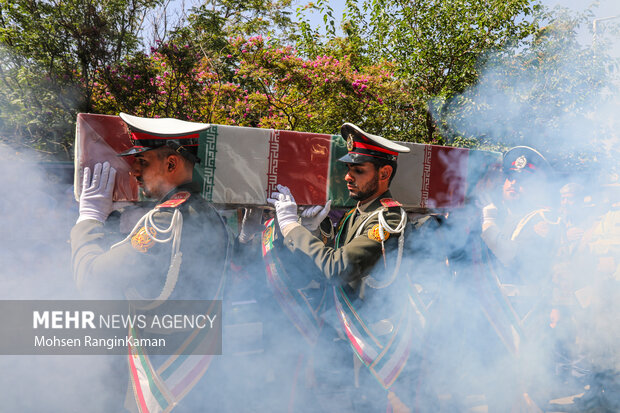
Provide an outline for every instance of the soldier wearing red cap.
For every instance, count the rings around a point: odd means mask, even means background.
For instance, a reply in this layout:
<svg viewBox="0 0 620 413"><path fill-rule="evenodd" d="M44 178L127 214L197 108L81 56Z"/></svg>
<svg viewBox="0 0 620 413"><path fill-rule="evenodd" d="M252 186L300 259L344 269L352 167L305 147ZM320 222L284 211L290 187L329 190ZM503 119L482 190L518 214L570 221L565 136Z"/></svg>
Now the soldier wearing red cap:
<svg viewBox="0 0 620 413"><path fill-rule="evenodd" d="M411 391L396 391L394 385L409 356L411 334L408 314L402 302L394 298L406 290L401 283L398 271L404 240L406 214L398 202L390 197L389 186L396 171L398 153L409 152L409 148L379 136L369 134L353 124L345 123L341 129L341 135L346 140L348 153L338 160L347 164L348 171L344 179L351 198L357 201L357 205L345 214L337 226L333 244L327 245L303 225L310 217L302 214L302 224L298 223L297 204L288 188L281 186L267 201L275 206L278 225L284 238L284 244L293 254L301 254L310 259L323 275L331 290L329 300L331 308L324 316L329 326L324 327L316 349L318 400L328 404L327 410L373 411L378 408L385 409L386 403L398 406ZM313 210L318 217L324 217L329 206ZM353 382L352 397L347 397L345 389Z"/></svg>
<svg viewBox="0 0 620 413"><path fill-rule="evenodd" d="M268 202L275 206L280 229L285 237L285 243L290 250L302 252L315 257L317 266L323 271L326 278L352 284L353 289L360 290L362 278L368 271L383 255L386 241L391 238L390 244L401 234L405 215L399 203L391 198L388 188L396 169L397 153L408 152L409 148L378 136L372 135L349 123L345 123L341 129L342 136L346 139L348 153L338 160L347 164L348 170L345 179L350 197L358 202L356 206L346 214L338 226L334 248L321 253L315 249L322 241L315 237L302 225L298 223L297 206L291 193L286 187L278 186L279 192L274 193Z"/></svg>
<svg viewBox="0 0 620 413"><path fill-rule="evenodd" d="M102 298L123 298L153 300L184 299L206 300L221 299L229 251L229 237L225 222L213 206L200 196L199 189L192 181L194 165L198 160L196 135L190 131L176 130L179 124L172 119L174 133L161 133L161 123L151 123L146 119L120 114L131 130L133 147L118 156L133 156L134 160L130 174L135 178L144 195L155 202L125 238L106 221L113 208L112 199L116 171L107 162L96 164L93 169L85 168L77 222L71 232L72 261L75 280L79 288L91 296ZM140 388L145 384L134 380L132 388L143 400L152 396L147 388ZM179 403L189 390L191 385L176 398L175 403Z"/></svg>

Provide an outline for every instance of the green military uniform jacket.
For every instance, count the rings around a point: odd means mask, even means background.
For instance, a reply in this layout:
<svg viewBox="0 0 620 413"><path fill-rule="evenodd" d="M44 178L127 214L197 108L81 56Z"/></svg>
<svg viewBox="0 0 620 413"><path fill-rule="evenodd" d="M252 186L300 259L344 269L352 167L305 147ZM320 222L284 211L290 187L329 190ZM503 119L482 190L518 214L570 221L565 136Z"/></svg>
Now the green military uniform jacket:
<svg viewBox="0 0 620 413"><path fill-rule="evenodd" d="M124 239L118 232L109 230L105 225L95 220L84 220L75 225L71 232L72 263L75 280L79 289L90 296L122 299L128 289L133 289L146 299L156 298L162 291L171 261L172 240L162 243L154 241L143 228L139 228L121 244L111 249L112 245ZM179 209L183 219L180 241L180 249L182 256L179 278L169 299L215 299L226 264L229 237L224 221L214 207L202 198L193 184L185 184L174 189L159 201L152 216L152 220L156 227L165 230L170 226L175 210ZM158 231L149 225L150 234L161 240L169 238L171 232Z"/></svg>
<svg viewBox="0 0 620 413"><path fill-rule="evenodd" d="M329 327L323 328L317 349L316 360L330 359L329 367L319 364L315 373L320 386L328 386L339 376L339 386L346 387L348 383L356 382L365 396L364 401L354 396L351 401L357 410L372 411L385 410L387 391L383 385L388 386L405 401L413 386L408 373L402 375L409 356L411 337L408 320L406 277L400 277L396 267L399 239L403 232L383 234L389 235L383 244L379 237L380 211L387 226L397 230L404 218L400 205L392 200L388 190L360 211L356 208L348 212L341 220L337 228L333 245L328 246L302 226L296 226L289 230L285 229L284 245L294 253L307 255L334 288L327 300L329 306L321 315ZM377 366L394 365L399 372L388 375ZM368 327L362 335L348 330L355 323L357 332L362 331L361 325ZM353 345L361 340L365 343L358 348ZM377 348L377 342L382 342L382 351ZM342 346L342 338L351 346ZM341 374L333 377L329 374ZM374 349L374 356L369 349ZM361 363L368 363L365 368Z"/></svg>
<svg viewBox="0 0 620 413"><path fill-rule="evenodd" d="M326 278L337 284L349 283L352 288L359 287L363 278L370 273L375 265L383 264L378 262L383 260L382 244L378 236L379 216L378 212L383 210L383 216L387 224L393 228L397 228L401 220L401 206L386 206L382 204L391 205L388 200L392 201L389 190L371 202L361 213L356 208L345 215L338 225L333 246L326 246L323 241L316 237L303 226L298 226L289 231L285 236L284 243L292 252L300 252L310 257ZM398 234L389 234L386 230L385 234L390 236L385 241L386 252L396 249Z"/></svg>
<svg viewBox="0 0 620 413"><path fill-rule="evenodd" d="M559 221L549 209L541 208L518 214L511 214L505 213L497 225L493 225L482 232L482 239L493 254L507 271L502 271L500 282L530 284L540 283L542 279L548 277L550 265L552 259L551 254L555 252L557 247L556 242L559 237Z"/></svg>

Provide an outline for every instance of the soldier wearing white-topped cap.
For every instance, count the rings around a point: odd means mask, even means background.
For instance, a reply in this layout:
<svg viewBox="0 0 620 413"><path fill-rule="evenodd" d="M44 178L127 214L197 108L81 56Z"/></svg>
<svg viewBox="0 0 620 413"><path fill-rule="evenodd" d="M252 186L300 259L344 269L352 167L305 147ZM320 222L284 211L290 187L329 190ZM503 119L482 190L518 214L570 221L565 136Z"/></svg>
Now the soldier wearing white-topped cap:
<svg viewBox="0 0 620 413"><path fill-rule="evenodd" d="M199 195L199 186L192 182L194 165L198 160L196 134L180 130L174 135L160 133L161 123L149 119L120 114L131 130L132 147L117 156L133 158L130 174L135 178L145 197L152 199L154 207L124 240L113 245L110 241L116 236L103 226L113 209L112 197L116 172L107 162L85 169L79 209L79 218L71 233L74 277L78 287L87 292L106 297L124 298L127 289L132 288L145 298L176 299L205 299L202 288L205 284L203 273L196 274L206 268L214 268L210 291L218 288L225 260L217 258L218 264L214 264L215 257L226 257L228 234L225 223L213 206ZM173 289L163 289L166 279L180 272L179 282L167 284ZM195 262L205 262L201 269ZM189 287L184 291L180 291L185 285ZM204 257L210 257L209 265Z"/></svg>
<svg viewBox="0 0 620 413"><path fill-rule="evenodd" d="M121 118L129 125L133 146L118 156L133 156L133 161L130 174L135 178L144 195L155 202L125 238L116 230L106 226L106 221L113 208L112 196L116 172L108 162L95 164L93 168L85 168L79 207L79 218L71 233L72 261L75 280L79 288L93 297L122 299L163 301L168 300L222 300L230 250L228 231L224 220L212 205L200 196L199 187L192 182L193 166L198 162L196 133L190 130L183 130L183 123L172 119L166 126L177 133L160 133L163 119L152 120L121 114ZM214 372L213 364L200 357L188 357L184 368L195 373L187 377L172 363L164 363L161 369L150 371L159 387L149 386L147 382L138 378L142 376L144 367L130 354L128 360L131 382L130 391L125 406L131 411L149 411L155 404L160 411L195 411L208 402L212 410L225 411L227 402L215 385L225 381ZM112 394L109 398L117 406L105 407L105 411L119 411L125 396ZM183 380L173 388L165 378L175 376ZM139 359L144 363L154 363L148 354ZM122 377L116 377L117 383L126 384ZM160 395L160 388L165 388L166 398ZM222 372L221 364L216 361L215 368Z"/></svg>
<svg viewBox="0 0 620 413"><path fill-rule="evenodd" d="M396 391L397 383L410 355L411 325L409 309L397 297L403 298L404 287L398 273L404 241L404 233L407 217L399 202L393 199L389 191L389 186L396 172L398 153L409 152L409 148L379 136L369 134L353 124L345 123L341 129L341 135L346 140L348 153L338 160L347 164L348 171L344 178L351 198L358 202L356 206L345 214L336 227L333 244L327 245L309 230L317 227L329 210L329 204L322 208L311 208L313 214L303 213L301 225L294 196L287 187L281 186L267 201L275 206L278 225L283 236L285 247L295 254L301 254L311 259L316 267L324 276L330 290L329 302L331 309L324 316L329 326L325 327L315 354L317 370L317 386L322 394L318 398L326 411L372 411L385 408L388 402L392 408L403 407L402 400L412 393L411 388ZM314 227L308 224L315 217Z"/></svg>

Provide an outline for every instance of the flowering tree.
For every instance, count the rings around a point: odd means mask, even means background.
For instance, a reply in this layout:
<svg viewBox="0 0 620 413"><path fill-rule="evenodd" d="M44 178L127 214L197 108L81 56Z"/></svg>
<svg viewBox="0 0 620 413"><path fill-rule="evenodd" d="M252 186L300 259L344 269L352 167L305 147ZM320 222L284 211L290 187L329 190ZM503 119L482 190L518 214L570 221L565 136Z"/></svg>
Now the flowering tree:
<svg viewBox="0 0 620 413"><path fill-rule="evenodd" d="M229 39L228 53L217 59L202 55L189 45L162 44L148 56L144 55L110 70L115 76L97 82L95 107L98 112L114 114L123 111L143 116L168 116L187 120L222 124L330 133L336 133L343 122L355 122L370 130L400 139L407 139L411 103L401 85L393 76L395 65L386 63L356 68L347 55L340 58L325 55L303 60L292 47L282 47L260 36L255 36L248 39L240 38Z"/></svg>

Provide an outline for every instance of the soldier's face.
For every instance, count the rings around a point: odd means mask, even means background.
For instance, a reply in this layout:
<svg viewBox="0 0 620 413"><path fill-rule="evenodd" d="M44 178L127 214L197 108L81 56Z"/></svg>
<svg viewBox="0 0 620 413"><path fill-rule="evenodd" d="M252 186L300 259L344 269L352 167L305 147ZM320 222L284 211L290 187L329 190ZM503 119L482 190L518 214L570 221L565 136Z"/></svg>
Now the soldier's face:
<svg viewBox="0 0 620 413"><path fill-rule="evenodd" d="M347 164L348 171L344 178L347 183L347 188L349 192L349 196L354 200L363 201L370 199L379 194L377 193L379 189L379 174L375 166L370 162L365 162L361 164Z"/></svg>
<svg viewBox="0 0 620 413"><path fill-rule="evenodd" d="M576 193L572 192L566 192L561 194L560 210L561 214L565 217L573 217L581 211L582 211L583 197L580 198Z"/></svg>
<svg viewBox="0 0 620 413"><path fill-rule="evenodd" d="M136 155L130 174L136 178L138 185L142 190L146 197L158 199L162 197L168 192L169 188L166 179L166 164L165 159L160 159L155 150L150 150Z"/></svg>
<svg viewBox="0 0 620 413"><path fill-rule="evenodd" d="M519 180L517 180L513 175L506 177L503 187L503 199L506 201L514 201L519 199L521 195L523 189L521 185Z"/></svg>

